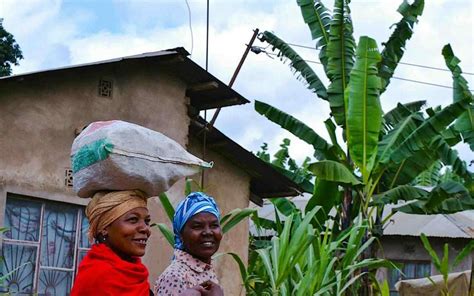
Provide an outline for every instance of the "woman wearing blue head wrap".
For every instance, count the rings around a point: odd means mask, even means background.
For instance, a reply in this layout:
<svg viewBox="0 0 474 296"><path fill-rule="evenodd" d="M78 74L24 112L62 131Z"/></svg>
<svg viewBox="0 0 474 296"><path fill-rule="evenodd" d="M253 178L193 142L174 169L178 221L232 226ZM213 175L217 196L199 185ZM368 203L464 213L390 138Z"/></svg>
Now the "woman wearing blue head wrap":
<svg viewBox="0 0 474 296"><path fill-rule="evenodd" d="M158 279L155 286L155 295L181 295L187 289L193 287L199 287L201 291L201 295L224 295L218 283L217 277L211 263L211 258L218 250L222 237L222 233L219 222L220 218L220 212L218 207L213 198L201 192L193 192L177 205L173 221L173 225L175 244L174 258L172 262Z"/></svg>

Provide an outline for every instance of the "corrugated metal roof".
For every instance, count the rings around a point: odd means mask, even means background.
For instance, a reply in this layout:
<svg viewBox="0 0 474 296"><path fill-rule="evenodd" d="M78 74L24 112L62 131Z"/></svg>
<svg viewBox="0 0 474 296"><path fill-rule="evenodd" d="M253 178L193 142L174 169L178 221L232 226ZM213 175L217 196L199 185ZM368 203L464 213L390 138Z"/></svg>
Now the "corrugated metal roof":
<svg viewBox="0 0 474 296"><path fill-rule="evenodd" d="M474 211L465 211L453 214L423 215L406 214L404 213L398 212L391 217L390 221L384 230L384 235L418 236L422 233L430 237L468 238L474 238ZM386 206L384 210L384 216L387 216L395 206Z"/></svg>
<svg viewBox="0 0 474 296"><path fill-rule="evenodd" d="M7 80L19 78L21 77L44 73L70 69L85 67L118 62L128 60L134 59L138 59L152 57L157 57L169 55L181 54L190 55L184 48L176 48L174 49L169 49L160 51L150 52L134 55L122 57L115 58L106 60L92 62L73 65L48 69L17 74L15 75L0 77L0 80Z"/></svg>
<svg viewBox="0 0 474 296"><path fill-rule="evenodd" d="M186 94L190 99L192 108L193 106L197 111L247 103L251 102L211 74L197 64L188 57L189 53L182 47L177 48L122 57L106 60L38 71L3 77L0 78L0 84L9 83L31 79L35 79L36 77L64 71L75 71L90 67L100 67L108 64L119 63L124 65L137 64L141 67L158 67L172 73L184 81L188 87Z"/></svg>
<svg viewBox="0 0 474 296"><path fill-rule="evenodd" d="M466 211L448 215L439 214L437 215L416 215L397 212L391 217L389 222L384 230L384 235L391 236L418 236L422 233L429 237L464 238L474 238L474 211ZM274 212L272 204L265 204L262 208L258 210L259 216L267 219L274 220ZM299 209L304 209L310 196L305 195L296 197L292 200ZM267 231L259 232L251 222L250 231L253 235L269 236L275 234L271 231ZM394 206L386 206L384 212L384 217L388 216Z"/></svg>

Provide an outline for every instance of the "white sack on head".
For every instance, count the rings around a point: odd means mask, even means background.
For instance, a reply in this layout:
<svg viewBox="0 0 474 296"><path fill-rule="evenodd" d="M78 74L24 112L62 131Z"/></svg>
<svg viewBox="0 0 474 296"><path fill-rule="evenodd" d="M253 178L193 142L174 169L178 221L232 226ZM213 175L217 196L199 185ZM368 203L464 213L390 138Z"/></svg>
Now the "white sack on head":
<svg viewBox="0 0 474 296"><path fill-rule="evenodd" d="M92 123L74 140L71 151L71 158L73 174L73 188L79 197L91 197L95 192L103 190L122 190L139 189L151 196L156 196L166 191L179 179L188 176L198 173L200 169L212 167L212 163L205 162L186 151L183 147L173 140L160 133L138 125L118 120L102 121Z"/></svg>

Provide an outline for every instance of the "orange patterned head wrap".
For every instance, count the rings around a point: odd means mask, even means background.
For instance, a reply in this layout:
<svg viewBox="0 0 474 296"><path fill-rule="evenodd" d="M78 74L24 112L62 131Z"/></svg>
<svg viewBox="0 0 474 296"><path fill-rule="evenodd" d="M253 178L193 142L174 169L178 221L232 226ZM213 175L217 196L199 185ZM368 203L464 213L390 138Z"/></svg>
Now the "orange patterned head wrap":
<svg viewBox="0 0 474 296"><path fill-rule="evenodd" d="M135 208L142 207L147 208L147 195L139 190L129 190L125 191L102 191L95 193L86 208L85 213L89 221L89 230L88 237L91 243L96 238L99 233L121 216L127 212Z"/></svg>

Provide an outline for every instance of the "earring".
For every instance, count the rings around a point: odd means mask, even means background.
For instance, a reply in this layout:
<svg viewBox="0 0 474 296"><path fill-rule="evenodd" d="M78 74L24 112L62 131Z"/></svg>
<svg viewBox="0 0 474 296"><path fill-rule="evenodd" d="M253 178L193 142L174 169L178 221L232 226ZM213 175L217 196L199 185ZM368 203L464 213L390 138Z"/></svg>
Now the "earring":
<svg viewBox="0 0 474 296"><path fill-rule="evenodd" d="M107 234L101 233L99 233L96 238L96 243L105 243L107 239L108 235L107 237Z"/></svg>

